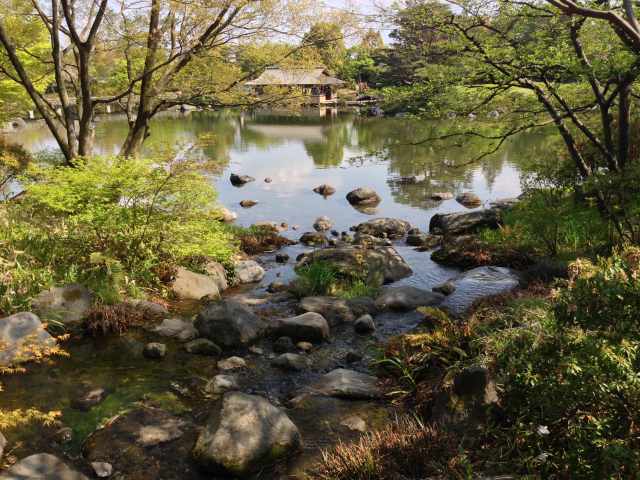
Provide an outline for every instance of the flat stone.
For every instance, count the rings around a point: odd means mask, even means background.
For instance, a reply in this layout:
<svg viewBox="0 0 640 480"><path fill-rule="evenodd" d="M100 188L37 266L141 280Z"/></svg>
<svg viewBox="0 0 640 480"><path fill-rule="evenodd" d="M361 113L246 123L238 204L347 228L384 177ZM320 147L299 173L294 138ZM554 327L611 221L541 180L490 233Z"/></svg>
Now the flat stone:
<svg viewBox="0 0 640 480"><path fill-rule="evenodd" d="M298 429L284 412L262 397L235 392L224 394L221 412L212 414L197 440L193 453L194 460L203 468L213 474L229 474L243 478L300 448L301 438Z"/></svg>
<svg viewBox="0 0 640 480"><path fill-rule="evenodd" d="M438 305L443 301L444 297L442 294L409 286L403 286L399 287L387 287L376 300L376 304L379 309L403 310L406 311L415 309L422 306L433 306Z"/></svg>
<svg viewBox="0 0 640 480"><path fill-rule="evenodd" d="M77 284L73 284L61 287L54 287L48 290L41 292L33 298L31 304L35 313L45 320L55 320L66 324L79 322L84 319L91 307L93 301L91 293L88 289L81 285Z"/></svg>
<svg viewBox="0 0 640 480"><path fill-rule="evenodd" d="M289 337L296 342L302 341L317 342L321 342L329 339L330 333L330 328L328 322L321 314L313 312L309 312L295 317L275 320L273 329L275 334L279 336Z"/></svg>
<svg viewBox="0 0 640 480"><path fill-rule="evenodd" d="M166 355L167 349L166 345L162 343L156 342L150 342L145 345L143 350L143 354L146 358L153 359L161 359Z"/></svg>
<svg viewBox="0 0 640 480"><path fill-rule="evenodd" d="M247 366L246 362L242 357L233 356L217 362L218 369L226 371L235 369L244 368Z"/></svg>
<svg viewBox="0 0 640 480"><path fill-rule="evenodd" d="M217 356L222 353L222 349L217 345L213 342L207 339L201 338L190 341L185 344L185 349L188 353L209 356Z"/></svg>
<svg viewBox="0 0 640 480"><path fill-rule="evenodd" d="M377 378L373 376L352 370L338 368L326 374L317 382L308 388L305 392L315 395L321 395L349 399L373 399L381 397L381 392L377 385Z"/></svg>
<svg viewBox="0 0 640 480"><path fill-rule="evenodd" d="M34 313L23 312L6 317L0 319L0 344L2 347L0 350L0 366L20 363L32 360L37 357L39 352L45 353L48 349L53 348L56 344L55 339L45 330L43 325L39 318Z"/></svg>
<svg viewBox="0 0 640 480"><path fill-rule="evenodd" d="M89 480L86 476L70 468L61 460L53 455L45 453L39 453L24 458L0 475L0 480Z"/></svg>
<svg viewBox="0 0 640 480"><path fill-rule="evenodd" d="M175 338L181 341L187 341L194 338L199 334L192 322L176 318L170 318L162 321L162 323L153 329L154 332L162 336Z"/></svg>
<svg viewBox="0 0 640 480"><path fill-rule="evenodd" d="M203 298L217 298L220 294L220 290L217 279L206 275L192 272L182 267L178 267L173 281L171 285L172 291L177 298L185 300L199 300Z"/></svg>

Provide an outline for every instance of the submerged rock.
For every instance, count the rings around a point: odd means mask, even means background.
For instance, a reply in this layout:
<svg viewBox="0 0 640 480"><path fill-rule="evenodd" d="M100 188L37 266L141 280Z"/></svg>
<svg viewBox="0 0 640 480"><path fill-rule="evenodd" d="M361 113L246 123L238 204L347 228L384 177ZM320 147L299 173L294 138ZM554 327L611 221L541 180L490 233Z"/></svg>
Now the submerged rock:
<svg viewBox="0 0 640 480"><path fill-rule="evenodd" d="M324 196L329 196L335 193L336 192L335 188L327 184L323 184L316 187L313 190L314 192Z"/></svg>
<svg viewBox="0 0 640 480"><path fill-rule="evenodd" d="M520 284L520 277L518 273L508 268L487 266L489 267L480 267L467 271L449 281L455 286L455 291L447 297L441 305L441 308L444 308L454 315L461 315L479 299L489 296L507 292L517 288Z"/></svg>
<svg viewBox="0 0 640 480"><path fill-rule="evenodd" d="M297 342L302 341L317 342L321 342L329 339L330 333L330 328L328 322L321 314L311 311L295 317L276 320L273 327L274 334L283 337L287 337Z"/></svg>
<svg viewBox="0 0 640 480"><path fill-rule="evenodd" d="M480 197L475 194L471 192L464 192L456 197L456 201L464 206L468 208L474 208L479 207L482 203Z"/></svg>
<svg viewBox="0 0 640 480"><path fill-rule="evenodd" d="M319 395L350 399L374 399L381 397L381 392L377 384L377 378L373 376L352 370L346 369L338 368L322 376L317 382L303 390L303 394Z"/></svg>
<svg viewBox="0 0 640 480"><path fill-rule="evenodd" d="M198 438L193 451L193 457L200 466L214 474L222 473L240 476L246 476L298 449L302 443L298 429L284 412L262 397L235 392L224 394L221 412L213 414Z"/></svg>
<svg viewBox="0 0 640 480"><path fill-rule="evenodd" d="M354 247L339 247L337 248L328 248L315 251L303 256L297 266L302 266L317 261L330 263L338 269L343 275L358 278L365 276L365 282L370 286L374 287L393 282L409 276L413 273L409 266L393 247L379 247L370 249Z"/></svg>
<svg viewBox="0 0 640 480"><path fill-rule="evenodd" d="M219 297L220 293L219 281L214 277L189 271L182 267L178 267L173 281L171 285L172 291L177 298L185 300L199 300L205 297L214 298Z"/></svg>
<svg viewBox="0 0 640 480"><path fill-rule="evenodd" d="M501 222L501 218L499 209L484 209L479 211L444 214L436 214L432 216L429 225L429 230L431 234L452 235L459 235L474 232L484 228L489 228L493 229L498 228Z"/></svg>
<svg viewBox="0 0 640 480"><path fill-rule="evenodd" d="M381 198L373 189L365 187L361 187L354 190L350 192L346 195L346 198L351 205L358 206L376 206L381 202Z"/></svg>
<svg viewBox="0 0 640 480"><path fill-rule="evenodd" d="M177 318L170 318L162 321L162 323L153 329L154 332L162 336L175 338L181 341L187 341L195 338L198 334L198 332L191 321L188 321Z"/></svg>
<svg viewBox="0 0 640 480"><path fill-rule="evenodd" d="M404 237L411 227L409 223L403 220L391 218L377 218L366 221L354 227L356 232L362 235L371 235L377 237L391 238L395 239Z"/></svg>
<svg viewBox="0 0 640 480"><path fill-rule="evenodd" d="M24 458L0 475L0 480L89 480L86 476L70 468L61 460L53 455L45 453L39 453Z"/></svg>
<svg viewBox="0 0 640 480"><path fill-rule="evenodd" d="M376 300L376 304L379 309L404 310L412 310L422 306L432 306L440 304L444 298L442 294L409 286L396 287L386 288L380 296Z"/></svg>
<svg viewBox="0 0 640 480"><path fill-rule="evenodd" d="M248 175L240 175L233 173L230 176L230 181L232 185L237 186L241 186L251 182L255 181L255 178Z"/></svg>
<svg viewBox="0 0 640 480"><path fill-rule="evenodd" d="M265 323L246 306L236 301L230 300L222 300L207 305L201 313L196 317L195 326L201 336L210 340L225 348L231 348L250 345L260 338L265 328Z"/></svg>
<svg viewBox="0 0 640 480"><path fill-rule="evenodd" d="M42 318L46 320L55 320L66 324L71 323L79 322L84 319L91 307L93 299L90 291L82 285L76 284L72 284L61 287L54 287L48 290L41 292L33 298L31 304L34 311Z"/></svg>
<svg viewBox="0 0 640 480"><path fill-rule="evenodd" d="M234 264L236 282L240 284L244 284L260 282L264 278L265 272L264 268L255 261L253 260L242 260L244 261L239 261Z"/></svg>
<svg viewBox="0 0 640 480"><path fill-rule="evenodd" d="M222 352L221 348L213 342L207 339L201 338L190 341L185 345L185 349L188 353L200 355L211 356L219 356Z"/></svg>
<svg viewBox="0 0 640 480"><path fill-rule="evenodd" d="M0 350L0 366L5 366L11 364L20 363L32 360L37 357L39 353L46 353L47 350L54 347L56 343L55 339L45 330L43 325L39 318L34 313L22 312L0 319L0 344L2 347Z"/></svg>

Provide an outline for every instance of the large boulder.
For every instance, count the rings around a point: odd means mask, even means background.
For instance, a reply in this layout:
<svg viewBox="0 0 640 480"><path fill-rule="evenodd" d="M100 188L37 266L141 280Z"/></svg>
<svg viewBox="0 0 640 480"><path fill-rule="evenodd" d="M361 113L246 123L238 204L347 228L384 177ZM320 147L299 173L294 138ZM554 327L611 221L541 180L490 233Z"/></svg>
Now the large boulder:
<svg viewBox="0 0 640 480"><path fill-rule="evenodd" d="M73 470L58 458L53 455L45 453L39 453L24 458L14 465L0 476L0 480L88 480L88 478L83 474Z"/></svg>
<svg viewBox="0 0 640 480"><path fill-rule="evenodd" d="M193 450L193 457L200 466L214 474L229 474L242 477L246 476L298 449L301 444L301 437L297 428L285 413L262 397L236 392L224 394L221 411L213 414L199 436Z"/></svg>
<svg viewBox="0 0 640 480"><path fill-rule="evenodd" d="M329 339L330 329L328 322L320 313L309 312L298 316L284 319L277 319L273 328L274 336L283 337L288 337L297 342L301 341L320 342Z"/></svg>
<svg viewBox="0 0 640 480"><path fill-rule="evenodd" d="M182 267L178 267L175 274L174 280L171 285L172 291L177 298L184 300L199 300L204 297L215 298L219 297L220 293L220 283L216 278L211 276L192 272Z"/></svg>
<svg viewBox="0 0 640 480"><path fill-rule="evenodd" d="M358 206L376 206L381 202L381 198L373 189L365 187L361 187L354 190L350 192L346 195L346 198L351 205Z"/></svg>
<svg viewBox="0 0 640 480"><path fill-rule="evenodd" d="M501 222L500 210L496 208L494 209L486 209L469 212L444 214L436 214L432 216L429 225L429 232L432 234L447 235L459 235L474 232L483 228L489 228L493 229L498 228Z"/></svg>
<svg viewBox="0 0 640 480"><path fill-rule="evenodd" d="M360 248L351 246L347 247L329 248L314 251L302 257L299 263L298 267L317 261L329 263L335 266L342 275L354 278L364 278L368 285L377 286L396 281L409 276L413 273L410 267L393 247Z"/></svg>
<svg viewBox="0 0 640 480"><path fill-rule="evenodd" d="M422 306L432 306L440 304L445 297L441 294L436 292L425 290L410 286L402 286L396 287L386 288L376 300L376 306L380 309L386 309L406 311L415 309Z"/></svg>
<svg viewBox="0 0 640 480"><path fill-rule="evenodd" d="M210 340L223 347L230 348L249 345L256 341L263 334L265 327L265 323L246 306L236 301L230 300L209 303L200 314L196 317L195 326L201 336Z"/></svg>
<svg viewBox="0 0 640 480"><path fill-rule="evenodd" d="M367 374L347 369L338 368L322 376L319 380L304 391L305 394L328 396L349 399L374 399L381 397L381 392L377 384L377 378Z"/></svg>
<svg viewBox="0 0 640 480"><path fill-rule="evenodd" d="M395 239L404 237L411 227L409 223L403 220L391 218L377 218L366 221L360 224L355 227L356 232L361 235L371 235L375 237L386 237Z"/></svg>
<svg viewBox="0 0 640 480"><path fill-rule="evenodd" d="M264 277L265 271L255 260L242 260L244 261L239 261L234 264L236 282L240 284L244 284L260 282Z"/></svg>
<svg viewBox="0 0 640 480"><path fill-rule="evenodd" d="M485 297L508 292L516 288L520 285L520 277L518 273L508 268L503 267L483 266L465 272L450 280L455 289L440 306L446 309L454 316L461 315L465 312L478 300Z"/></svg>
<svg viewBox="0 0 640 480"><path fill-rule="evenodd" d="M34 313L22 312L0 319L0 366L24 362L35 358L56 345L55 339L45 330L43 325L39 318Z"/></svg>
<svg viewBox="0 0 640 480"><path fill-rule="evenodd" d="M92 305L92 296L90 291L83 286L78 284L73 284L61 287L54 287L48 290L41 292L32 299L32 308L40 317L46 320L55 320L64 323L70 323L79 322L84 319Z"/></svg>

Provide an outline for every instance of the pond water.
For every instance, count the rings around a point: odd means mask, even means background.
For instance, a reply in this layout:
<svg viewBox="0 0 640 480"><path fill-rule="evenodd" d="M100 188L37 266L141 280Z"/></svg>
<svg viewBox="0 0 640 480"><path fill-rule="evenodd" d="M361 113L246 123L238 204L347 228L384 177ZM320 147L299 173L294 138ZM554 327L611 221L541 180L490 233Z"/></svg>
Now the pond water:
<svg viewBox="0 0 640 480"><path fill-rule="evenodd" d="M476 137L453 144L412 144L447 131L451 124L379 118L363 118L347 113L321 117L318 112L297 115L223 112L162 116L154 122L147 152L167 146L180 150L198 144L192 151L214 165L209 171L222 204L238 213L238 223L245 226L263 220L300 226L283 233L296 240L321 215L330 216L339 232L372 217L351 207L344 195L360 185L374 188L383 199L374 215L401 218L426 231L433 213L465 210L457 201L432 202L430 193L474 191L485 202L519 195L521 176L531 162L546 155L549 137L543 131L514 137L497 153L477 162L470 162L488 147ZM219 372L211 358L189 355L176 342L167 341L169 354L161 363L145 360L140 353L145 342L158 339L147 332L131 332L122 338L103 340L76 338L66 345L71 357L53 360L51 364L31 367L25 375L4 377L0 409L33 408L62 411L62 422L73 430L71 443L61 444L40 430L5 431L18 457L41 450L66 454L78 468L88 469L80 454L81 443L99 424L143 401L183 416L195 425L202 425L212 403L200 393L203 381ZM294 392L333 368L345 365L345 352L360 351L364 359L348 367L364 371L376 357L378 346L390 336L414 327L420 318L415 314L387 314L376 317L378 329L374 337L355 336L350 325L332 330L332 342L310 353L312 368L306 372L284 374L270 364L271 341L266 339L260 343L266 355L242 352L250 367L239 374L242 390L259 394L283 406ZM357 438L357 434L346 431L340 422L354 414L363 417L371 429L395 414L385 402L359 402L318 398L311 404L287 412L302 432L306 448L281 477L268 473L263 478L301 478L296 473L318 459L318 448L329 446L339 439ZM185 438L163 450L146 451L142 458L108 456L108 460L131 471L121 478L150 479L195 479L216 478L198 473L188 459L196 429L189 427ZM426 289L455 275L456 271L432 263L428 252L418 252L399 241L396 248L414 270L414 275L403 281ZM259 305L264 286L277 276L284 280L294 275L291 266L275 265L271 253L259 259L267 266L267 275L260 286L228 293L233 296L255 298L256 309L263 309L265 315L287 316L295 313L296 304L268 302ZM123 118L106 117L97 122L96 143L99 153L117 153L127 128ZM32 151L55 150L55 144L45 128L34 123L13 138ZM73 408L71 400L85 387L103 387L110 392L104 402L85 413ZM228 180L232 172L254 176L257 180L237 189ZM325 199L311 190L324 182L336 188L336 194ZM245 210L238 205L243 198L258 201L257 206ZM303 247L288 247L293 258ZM469 121L468 128L485 128Z"/></svg>

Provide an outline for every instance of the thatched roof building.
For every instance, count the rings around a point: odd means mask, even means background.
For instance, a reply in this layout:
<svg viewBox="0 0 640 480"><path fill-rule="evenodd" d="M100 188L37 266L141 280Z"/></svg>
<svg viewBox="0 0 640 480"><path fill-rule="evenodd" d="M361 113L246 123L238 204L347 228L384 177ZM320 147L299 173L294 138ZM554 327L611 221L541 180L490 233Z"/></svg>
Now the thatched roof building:
<svg viewBox="0 0 640 480"><path fill-rule="evenodd" d="M337 89L347 83L330 75L324 65L311 68L296 68L286 69L278 67L272 67L268 68L256 79L246 82L245 85L254 89L257 94L261 94L265 87L274 86L293 88L301 88L304 95L308 96L311 103L317 104L328 103L335 103L337 100Z"/></svg>

